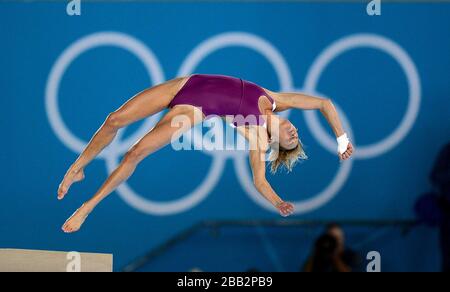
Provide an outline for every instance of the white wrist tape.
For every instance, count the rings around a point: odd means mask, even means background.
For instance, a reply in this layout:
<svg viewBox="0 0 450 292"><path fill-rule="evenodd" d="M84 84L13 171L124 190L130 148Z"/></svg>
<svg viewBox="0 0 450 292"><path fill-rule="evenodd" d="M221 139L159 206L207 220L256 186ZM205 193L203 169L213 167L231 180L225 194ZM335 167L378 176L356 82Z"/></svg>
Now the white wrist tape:
<svg viewBox="0 0 450 292"><path fill-rule="evenodd" d="M350 141L349 141L348 137L346 133L344 133L344 134L337 138L338 146L338 153L342 154L346 151Z"/></svg>

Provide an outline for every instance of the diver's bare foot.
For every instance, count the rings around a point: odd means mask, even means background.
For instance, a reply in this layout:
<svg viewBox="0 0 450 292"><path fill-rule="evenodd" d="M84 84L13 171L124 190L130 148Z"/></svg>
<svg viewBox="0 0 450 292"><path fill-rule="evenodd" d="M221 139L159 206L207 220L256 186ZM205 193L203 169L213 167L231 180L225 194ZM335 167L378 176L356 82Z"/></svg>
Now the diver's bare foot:
<svg viewBox="0 0 450 292"><path fill-rule="evenodd" d="M85 177L83 169L76 171L71 168L67 171L67 172L63 180L59 186L58 191L58 199L61 200L65 197L69 189L73 183L77 182L82 181Z"/></svg>
<svg viewBox="0 0 450 292"><path fill-rule="evenodd" d="M90 213L90 209L84 205L76 211L65 223L62 227L62 230L66 233L73 233L79 231L81 227Z"/></svg>

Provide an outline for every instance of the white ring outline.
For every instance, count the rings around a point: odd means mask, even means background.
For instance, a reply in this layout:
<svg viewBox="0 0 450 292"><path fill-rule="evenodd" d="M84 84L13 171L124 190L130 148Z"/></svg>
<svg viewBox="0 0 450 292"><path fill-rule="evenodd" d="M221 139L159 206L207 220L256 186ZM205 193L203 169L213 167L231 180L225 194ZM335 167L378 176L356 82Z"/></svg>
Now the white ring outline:
<svg viewBox="0 0 450 292"><path fill-rule="evenodd" d="M315 94L318 82L322 73L331 61L347 51L361 47L377 49L391 56L399 63L407 78L409 93L409 101L407 110L405 115L398 127L386 138L379 142L371 144L367 146L355 146L354 158L365 159L376 157L389 151L402 141L412 128L419 113L421 97L421 86L418 72L414 63L405 50L393 41L381 36L372 34L356 34L345 37L334 42L319 55L309 70L304 85L305 91L311 94ZM315 137L321 144L326 149L331 153L335 153L335 149L336 141L328 135L321 125L318 116L316 112L305 112L305 117L307 124Z"/></svg>
<svg viewBox="0 0 450 292"><path fill-rule="evenodd" d="M182 198L170 201L158 202L144 198L137 193L125 182L118 186L117 191L121 198L129 205L137 210L147 214L158 216L174 215L188 210L199 204L208 197L208 196L218 183L223 173L226 163L226 159L223 157L218 157L213 160L208 174L199 186L190 193L182 197ZM119 165L117 157L110 156L106 160L106 164L109 172L112 172Z"/></svg>
<svg viewBox="0 0 450 292"><path fill-rule="evenodd" d="M125 49L132 53L142 61L154 83L162 83L164 78L161 67L155 55L144 44L128 35L116 32L99 32L80 39L67 48L55 62L48 79L45 98L47 115L51 126L57 136L64 145L76 153L81 153L87 143L72 134L65 124L60 114L58 106L58 93L61 80L69 65L80 55L86 51L101 46L114 46ZM181 212L192 207L208 196L210 192L216 185L225 166L224 159L214 159L210 173L200 186L188 195L180 199L166 202L155 202L139 196L126 184L119 186L116 191L122 199L131 206L144 213L155 215L167 215ZM115 139L108 148L103 151L96 159L101 158L105 160L109 175L113 170L110 165L117 165L119 156L127 151L130 146L139 138L147 133L161 115L160 113L147 119L135 134L131 135L127 140L120 143ZM121 137L124 130L120 131L117 138Z"/></svg>
<svg viewBox="0 0 450 292"><path fill-rule="evenodd" d="M110 46L122 48L134 54L144 65L151 78L153 83L161 83L165 79L160 65L155 55L140 41L126 34L114 32L99 32L82 38L75 42L64 51L57 60L51 70L47 83L45 97L46 112L51 126L57 136L64 145L76 153L81 153L84 149L87 143L74 135L65 124L60 113L58 103L58 95L60 83L66 71L72 62L82 54L87 51L102 46ZM148 118L135 134L120 144L128 146L124 146L119 149L113 147L109 147L102 152L97 158L105 158L110 153L115 152L124 153L133 141L144 135L153 124L160 118L160 114Z"/></svg>
<svg viewBox="0 0 450 292"><path fill-rule="evenodd" d="M179 70L178 76L183 76L190 75L199 64L202 61L209 55L219 50L233 46L243 47L251 49L264 56L274 68L280 82L281 89L287 91L293 88L291 72L286 61L278 50L267 41L256 35L244 32L226 32L214 36L202 42L191 51L183 62ZM219 152L211 151L207 151L204 149L214 149L213 145L202 146L197 144L198 141L209 142L200 138L201 134L194 127L193 131L194 141L190 140L191 134L186 136L194 145L197 149L201 149L206 154L214 156L223 156L238 159L248 156L248 153L243 153L240 151L223 151ZM218 136L225 134L215 132L214 135ZM286 112L281 115L288 115ZM214 130L219 129L215 126Z"/></svg>
<svg viewBox="0 0 450 292"><path fill-rule="evenodd" d="M339 169L330 184L323 190L319 193L306 200L291 201L294 206L294 214L299 215L313 211L321 207L333 199L339 192L345 184L351 172L353 164L353 158L345 161L340 162ZM258 205L269 211L276 213L279 211L265 199L260 194L253 185L247 163L240 159L235 165L235 170L242 187L254 202ZM346 116L337 104L335 104L337 110L346 129L350 139L353 140L354 138L353 132L350 124Z"/></svg>
<svg viewBox="0 0 450 292"><path fill-rule="evenodd" d="M344 38L331 45L318 57L309 70L305 83L305 92L315 92L315 87L323 70L333 59L347 50L359 47L370 47L377 48L390 54L398 61L407 75L410 94L410 100L407 113L401 124L393 134L375 145L363 146L362 153L359 146L353 158L369 158L387 152L404 138L415 122L420 104L420 80L414 63L403 49L392 41L377 35L359 34ZM249 173L243 155L239 152L223 155L219 152L212 153L216 159L219 155L221 159L213 161L212 170L201 186L188 196L170 203L156 203L141 198L132 191L126 184L119 187L118 192L127 203L141 211L149 214L164 215L171 214L186 210L207 197L210 191L205 191L203 196L196 194L197 190L208 189L203 184L210 184L212 189L216 185L225 166L226 157L233 157L236 173L243 188L255 202L269 210L274 211L273 207L261 199L259 194L255 197L253 184L249 184L242 180L248 180ZM102 36L121 40L115 44L113 40L111 44L127 49L132 52L134 48L141 53L147 51L156 60L147 47L135 39L120 33L109 32L94 34L84 38L74 44L64 52L52 69L46 89L46 107L49 120L53 129L62 142L70 149L76 152L81 152L85 143L70 133L63 121L57 109L57 92L63 73L80 52L80 48L87 46L81 42L95 36ZM183 64L180 75L188 74L186 69L203 60L199 56L215 47L223 46L224 39L228 38L229 44L233 45L245 40L250 43L243 45L254 49L255 43L269 46L264 48L273 49L272 53L278 53L278 59L287 64L282 57L270 44L258 37L247 33L237 32L232 32L219 35L199 45ZM318 208L333 198L343 185L351 170L352 160L342 162L338 173L330 185L318 195L304 202L297 202L296 214L304 213ZM323 130L319 123L315 113L304 113L306 122L313 135L324 148L333 153L335 144ZM100 158L105 158L110 171L112 165L117 164L117 156L119 152L123 152L142 134L138 132L119 145L114 141L111 146L112 150L104 152ZM289 68L286 64L281 70L281 76L289 76L289 79L281 78L282 90L291 90L292 86ZM130 48L124 47L123 39L131 40L134 45ZM147 127L154 121L147 121L141 128ZM269 61L273 61L269 54L263 54ZM144 62L147 68L151 67L158 63L150 64ZM346 118L339 108L344 122ZM384 47L378 47L379 43L383 43ZM142 209L142 204L148 206ZM290 111L282 113L288 115ZM125 197L122 193L129 193ZM166 206L167 210L160 210ZM162 82L163 78L155 83ZM350 136L351 130L348 126Z"/></svg>

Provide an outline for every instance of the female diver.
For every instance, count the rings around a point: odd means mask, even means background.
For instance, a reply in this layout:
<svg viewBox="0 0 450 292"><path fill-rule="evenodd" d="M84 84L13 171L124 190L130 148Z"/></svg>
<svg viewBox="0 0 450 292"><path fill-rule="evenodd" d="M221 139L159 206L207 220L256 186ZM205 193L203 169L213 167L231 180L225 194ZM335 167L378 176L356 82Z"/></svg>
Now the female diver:
<svg viewBox="0 0 450 292"><path fill-rule="evenodd" d="M147 89L133 97L117 110L110 114L78 158L67 171L58 189L58 199L63 200L71 185L84 179L84 169L115 137L119 129L167 109L167 113L149 132L130 148L119 165L112 173L93 197L79 208L65 223L62 228L65 233L77 232L93 209L122 183L130 177L140 162L146 157L169 143L175 136L187 131L197 124L212 116L219 116L223 118L232 118L231 123L251 144L249 158L255 187L284 217L292 214L294 209L292 204L284 201L278 196L266 179L266 166L265 155L270 148L269 158L272 174L283 166L290 172L297 161L307 158L295 127L290 121L275 114L293 108L305 110L320 110L327 120L337 138L338 149L337 154L341 160L346 160L353 154L353 147L343 129L336 110L331 100L298 93L284 92L273 92L252 82L231 76L207 74L191 74L193 75L176 78ZM174 125L173 120L181 115L191 122Z"/></svg>

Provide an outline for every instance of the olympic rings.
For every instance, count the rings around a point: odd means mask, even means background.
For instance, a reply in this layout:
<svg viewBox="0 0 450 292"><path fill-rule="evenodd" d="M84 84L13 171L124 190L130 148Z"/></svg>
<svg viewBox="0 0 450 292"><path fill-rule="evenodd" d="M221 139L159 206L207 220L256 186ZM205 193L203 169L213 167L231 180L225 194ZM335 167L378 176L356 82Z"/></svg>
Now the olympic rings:
<svg viewBox="0 0 450 292"><path fill-rule="evenodd" d="M414 62L398 44L382 36L371 34L355 34L338 40L325 49L313 63L307 74L303 91L312 94L319 95L316 88L322 73L333 60L345 52L362 47L380 50L390 55L399 63L407 78L409 93L409 101L407 111L402 121L392 134L380 142L365 146L358 146L352 160L342 162L336 175L326 188L308 200L294 202L296 209L295 214L307 213L322 207L337 195L349 177L355 159L369 159L386 153L398 145L406 136L414 125L420 108L421 90L420 78ZM61 117L58 106L58 93L61 79L71 63L85 51L101 46L115 46L129 51L141 60L150 76L152 83L157 84L165 81L163 70L156 57L148 47L138 40L126 34L114 32L100 32L85 37L77 41L64 51L52 68L47 82L45 99L48 118L51 126L56 135L66 147L77 153L81 153L86 143L71 133ZM201 184L193 191L180 199L168 202L155 202L140 196L125 182L117 190L122 199L133 208L147 214L156 215L174 215L193 208L205 199L218 183L225 167L226 159L232 159L238 179L243 189L256 204L270 211L277 212L254 188L246 160L246 156L239 152L203 151L213 159L210 170ZM228 32L214 36L198 45L186 58L179 69L178 76L186 76L192 73L203 59L218 50L233 46L240 46L254 50L266 58L274 68L280 84L280 91L302 91L295 89L291 72L287 62L279 51L269 42L253 34L242 32ZM121 135L97 158L104 159L109 173L117 167L119 159L136 140L145 134L147 129L154 125L161 116L158 114L146 120L139 130L125 141L120 141ZM314 138L318 140L319 144L335 156L336 141L321 127L316 112L304 112L304 119ZM348 117L334 100L344 126L353 142L355 138ZM287 118L291 111L285 111L282 116ZM194 127L194 137L200 136ZM194 139L193 144L202 139ZM223 134L214 132L215 136Z"/></svg>

